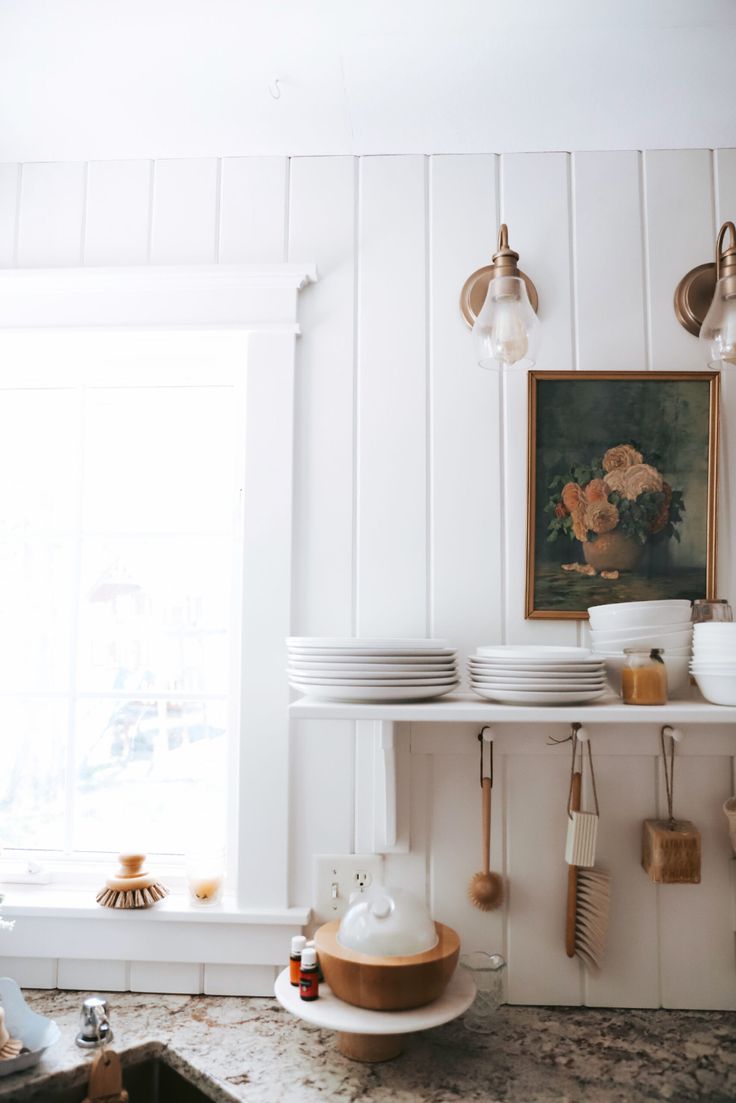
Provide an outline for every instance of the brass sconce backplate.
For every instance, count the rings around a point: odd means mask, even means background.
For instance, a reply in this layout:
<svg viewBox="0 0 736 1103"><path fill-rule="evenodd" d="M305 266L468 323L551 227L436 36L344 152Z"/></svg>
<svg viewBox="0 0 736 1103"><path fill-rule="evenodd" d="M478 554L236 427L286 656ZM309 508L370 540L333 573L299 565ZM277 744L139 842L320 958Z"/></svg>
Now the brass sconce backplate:
<svg viewBox="0 0 736 1103"><path fill-rule="evenodd" d="M471 329L485 301L491 278L500 274L496 265L492 264L478 269L468 277L463 286L460 298L460 309L467 324ZM514 273L522 278L525 283L530 303L534 311L538 313L538 294L532 281L524 272L518 270Z"/></svg>
<svg viewBox="0 0 736 1103"><path fill-rule="evenodd" d="M674 297L674 308L678 321L688 332L697 337L714 296L716 281L716 263L708 262L695 267L684 276L677 286Z"/></svg>

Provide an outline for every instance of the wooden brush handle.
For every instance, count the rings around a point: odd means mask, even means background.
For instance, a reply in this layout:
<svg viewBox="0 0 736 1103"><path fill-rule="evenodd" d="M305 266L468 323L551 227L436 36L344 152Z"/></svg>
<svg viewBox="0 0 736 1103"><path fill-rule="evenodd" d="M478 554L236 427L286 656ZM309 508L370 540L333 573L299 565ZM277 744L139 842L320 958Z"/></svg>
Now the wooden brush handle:
<svg viewBox="0 0 736 1103"><path fill-rule="evenodd" d="M577 867L571 864L568 868L568 876L566 926L565 944L567 956L571 958L575 953L575 935L577 900L577 878L578 874ZM570 811L579 811L581 803L581 791L582 775L579 771L573 774L570 798Z"/></svg>
<svg viewBox="0 0 736 1103"><path fill-rule="evenodd" d="M142 868L145 860L145 854L123 853L119 855L120 867L114 876L107 879L106 887L116 891L133 891L150 887L155 881L155 877L150 874Z"/></svg>
<svg viewBox="0 0 736 1103"><path fill-rule="evenodd" d="M490 843L491 821L491 780L489 776L482 779L482 851L483 855L482 872L487 875L490 870Z"/></svg>

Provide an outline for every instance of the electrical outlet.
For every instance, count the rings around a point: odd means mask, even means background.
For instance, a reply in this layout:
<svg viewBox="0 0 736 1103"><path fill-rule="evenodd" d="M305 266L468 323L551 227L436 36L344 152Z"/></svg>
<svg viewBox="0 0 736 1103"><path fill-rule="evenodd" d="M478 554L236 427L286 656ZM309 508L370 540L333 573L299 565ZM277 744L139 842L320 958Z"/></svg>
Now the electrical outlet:
<svg viewBox="0 0 736 1103"><path fill-rule="evenodd" d="M379 855L346 855L315 855L314 864L314 878L313 905L314 919L318 922L325 922L342 917L347 909L351 894L365 892L371 885L382 881L383 867L383 857Z"/></svg>

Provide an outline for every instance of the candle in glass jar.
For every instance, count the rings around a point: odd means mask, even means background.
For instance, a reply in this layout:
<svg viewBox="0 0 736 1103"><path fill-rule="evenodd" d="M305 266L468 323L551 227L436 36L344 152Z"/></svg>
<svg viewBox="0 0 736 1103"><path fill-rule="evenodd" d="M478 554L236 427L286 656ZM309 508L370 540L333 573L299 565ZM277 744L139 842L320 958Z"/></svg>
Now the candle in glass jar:
<svg viewBox="0 0 736 1103"><path fill-rule="evenodd" d="M667 671L662 657L663 649L636 650L638 649L625 649L627 661L622 673L622 694L624 703L638 705L662 705L667 703Z"/></svg>
<svg viewBox="0 0 736 1103"><path fill-rule="evenodd" d="M222 851L216 850L207 850L193 851L187 855L187 880L189 893L192 903L199 905L210 905L218 902L221 894L224 878L224 864Z"/></svg>

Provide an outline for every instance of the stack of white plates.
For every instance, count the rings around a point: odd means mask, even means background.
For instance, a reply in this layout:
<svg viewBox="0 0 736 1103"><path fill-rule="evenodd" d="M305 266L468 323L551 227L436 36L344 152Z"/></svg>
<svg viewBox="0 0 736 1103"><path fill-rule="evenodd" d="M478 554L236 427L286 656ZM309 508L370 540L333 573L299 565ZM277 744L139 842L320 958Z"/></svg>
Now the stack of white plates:
<svg viewBox="0 0 736 1103"><path fill-rule="evenodd" d="M502 703L538 705L584 703L601 698L607 692L604 662L585 648L569 647L520 646L482 646L469 660L471 689L482 697Z"/></svg>
<svg viewBox="0 0 736 1103"><path fill-rule="evenodd" d="M385 702L418 700L439 697L451 692L458 684L456 651L443 639L292 637L287 640L289 684L304 695L324 700L359 702Z"/></svg>
<svg viewBox="0 0 736 1103"><path fill-rule="evenodd" d="M705 622L695 624L691 671L703 696L712 703L723 705L736 705L736 623Z"/></svg>
<svg viewBox="0 0 736 1103"><path fill-rule="evenodd" d="M692 640L691 605L688 599L671 599L600 605L589 608L590 632L593 651L604 659L613 687L620 691L621 673L626 661L625 650L629 648L651 649L658 648L663 649L670 696L688 685L688 666Z"/></svg>

